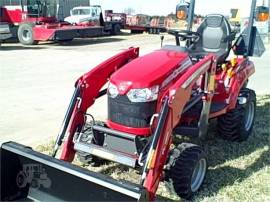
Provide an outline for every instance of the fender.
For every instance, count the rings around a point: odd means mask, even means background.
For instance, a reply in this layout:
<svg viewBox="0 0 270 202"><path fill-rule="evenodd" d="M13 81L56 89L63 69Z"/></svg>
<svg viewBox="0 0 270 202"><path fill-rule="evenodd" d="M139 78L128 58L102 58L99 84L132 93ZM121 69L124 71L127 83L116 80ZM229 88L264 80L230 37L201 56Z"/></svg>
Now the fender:
<svg viewBox="0 0 270 202"><path fill-rule="evenodd" d="M254 63L247 59L245 59L239 66L237 71L231 81L231 86L229 92L231 92L231 94L228 101L229 105L228 106L227 111L231 110L235 108L237 103L237 99L241 90L246 82L247 82L248 78L255 73L255 68Z"/></svg>

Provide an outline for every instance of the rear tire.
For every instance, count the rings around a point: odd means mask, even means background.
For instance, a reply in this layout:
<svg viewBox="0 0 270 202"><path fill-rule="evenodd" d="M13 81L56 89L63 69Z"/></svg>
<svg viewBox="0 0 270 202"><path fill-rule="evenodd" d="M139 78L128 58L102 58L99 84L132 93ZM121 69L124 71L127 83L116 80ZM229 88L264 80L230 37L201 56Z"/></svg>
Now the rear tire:
<svg viewBox="0 0 270 202"><path fill-rule="evenodd" d="M38 43L38 42L34 40L33 30L33 26L35 25L28 23L24 23L19 26L18 33L18 38L21 44L22 43L24 45L34 45Z"/></svg>
<svg viewBox="0 0 270 202"><path fill-rule="evenodd" d="M203 183L207 170L207 160L206 155L201 147L196 145L187 143L183 143L173 150L170 156L169 165L169 169L166 177L179 197L186 199L190 199L200 188Z"/></svg>
<svg viewBox="0 0 270 202"><path fill-rule="evenodd" d="M112 33L110 34L114 35L118 35L121 34L121 28L120 24L115 24L113 27Z"/></svg>
<svg viewBox="0 0 270 202"><path fill-rule="evenodd" d="M242 90L241 91L239 97L244 98L246 99L246 103L241 103L237 102L236 108L218 118L218 135L222 138L226 140L240 142L247 140L248 138L251 134L253 129L256 113L256 95L254 91L246 88Z"/></svg>

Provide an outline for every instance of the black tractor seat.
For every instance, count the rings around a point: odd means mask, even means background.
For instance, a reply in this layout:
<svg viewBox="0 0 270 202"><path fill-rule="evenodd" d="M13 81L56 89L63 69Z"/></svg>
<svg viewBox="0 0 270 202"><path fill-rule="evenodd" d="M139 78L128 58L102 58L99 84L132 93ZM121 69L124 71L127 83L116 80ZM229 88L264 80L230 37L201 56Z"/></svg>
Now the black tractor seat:
<svg viewBox="0 0 270 202"><path fill-rule="evenodd" d="M227 58L229 54L231 49L232 43L235 37L235 33L232 33L230 25L228 21L223 15L217 14L213 14L206 16L205 20L202 23L197 30L197 31L201 36L199 40L194 44L192 44L192 47L189 47L189 52L192 57L197 58L203 57L208 54L211 53L215 54L217 58L217 62L220 63L224 62Z"/></svg>
<svg viewBox="0 0 270 202"><path fill-rule="evenodd" d="M232 43L235 37L235 33L232 32L230 25L227 19L222 15L216 14L212 14L207 16L197 30L200 36L198 40L194 43L192 43L189 47L185 47L174 45L166 45L161 48L164 50L168 50L180 52L188 52L191 58L196 60L203 58L210 53L216 54L217 62L220 63L224 62L227 58L229 54L231 49Z"/></svg>

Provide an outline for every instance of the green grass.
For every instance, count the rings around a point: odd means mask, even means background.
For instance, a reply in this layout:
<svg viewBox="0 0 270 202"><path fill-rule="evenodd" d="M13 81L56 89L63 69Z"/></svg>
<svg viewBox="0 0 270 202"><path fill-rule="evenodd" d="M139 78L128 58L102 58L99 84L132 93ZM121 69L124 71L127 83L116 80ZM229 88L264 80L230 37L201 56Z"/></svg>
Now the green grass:
<svg viewBox="0 0 270 202"><path fill-rule="evenodd" d="M197 202L220 201L224 201L228 202L233 201L258 201L263 202L270 201L270 95L258 96L257 117L253 133L249 140L243 143L233 143L225 141L215 137L215 129L213 126L209 140L203 143L202 144L208 156L209 168L205 182L199 193L195 195L192 201ZM89 169L106 174L110 175L114 178L119 179L126 179L130 181L136 182L139 174L131 169L127 169L123 166L119 166L118 164L110 164L102 167L95 168L88 167ZM158 201L179 201L180 199L174 194L169 192L162 183L158 192ZM42 152L48 153L52 147L52 142L44 146L41 146L37 149Z"/></svg>

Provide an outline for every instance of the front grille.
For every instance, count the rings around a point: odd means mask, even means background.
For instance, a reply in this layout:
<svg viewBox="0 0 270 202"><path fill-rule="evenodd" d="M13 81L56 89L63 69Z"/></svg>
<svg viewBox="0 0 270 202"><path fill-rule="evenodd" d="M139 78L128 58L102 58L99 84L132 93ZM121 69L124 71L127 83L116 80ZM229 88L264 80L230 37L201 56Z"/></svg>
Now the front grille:
<svg viewBox="0 0 270 202"><path fill-rule="evenodd" d="M150 121L152 116L155 112L156 106L157 101L142 103L134 103L130 101L127 97L128 96L120 96L120 95L115 98L112 98L108 96L108 117L110 121L129 127L138 128L146 128L150 126Z"/></svg>

